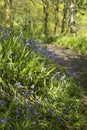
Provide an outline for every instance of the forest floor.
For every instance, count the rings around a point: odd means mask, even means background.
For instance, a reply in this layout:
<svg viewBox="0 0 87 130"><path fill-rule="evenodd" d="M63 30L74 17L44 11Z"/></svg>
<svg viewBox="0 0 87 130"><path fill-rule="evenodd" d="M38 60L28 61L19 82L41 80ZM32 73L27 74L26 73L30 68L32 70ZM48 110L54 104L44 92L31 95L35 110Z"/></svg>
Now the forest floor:
<svg viewBox="0 0 87 130"><path fill-rule="evenodd" d="M86 89L87 89L87 55L83 55L79 54L74 51L69 49L70 48L65 48L60 45L47 44L43 44L43 46L45 46L47 50L51 51L52 52L57 56L55 57L58 57L64 60L65 62L65 64L61 64L67 69L70 69L71 68L72 73L74 77L79 79L82 86Z"/></svg>
<svg viewBox="0 0 87 130"><path fill-rule="evenodd" d="M82 101L83 103L83 112L86 118L87 121L87 109L86 111L87 107L87 55L85 55L79 54L72 50L68 48L65 48L60 45L46 44L42 44L42 46L43 46L49 51L54 52L52 53L56 55L56 57L57 57L64 60L65 62L65 64L60 64L63 65L66 70L69 69L67 70L71 69L73 76L79 80L81 87L83 87Z"/></svg>

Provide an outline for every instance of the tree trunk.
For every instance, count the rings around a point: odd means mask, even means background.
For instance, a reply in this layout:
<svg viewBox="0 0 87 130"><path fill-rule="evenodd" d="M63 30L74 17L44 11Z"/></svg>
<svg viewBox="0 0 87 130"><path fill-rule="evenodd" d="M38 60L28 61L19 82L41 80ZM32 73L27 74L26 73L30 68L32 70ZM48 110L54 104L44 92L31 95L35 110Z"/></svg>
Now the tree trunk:
<svg viewBox="0 0 87 130"><path fill-rule="evenodd" d="M3 6L5 6L5 10L6 12L5 17L6 25L10 27L11 25L11 12L12 4L12 0L4 0L5 5Z"/></svg>
<svg viewBox="0 0 87 130"><path fill-rule="evenodd" d="M65 26L67 22L67 18L65 17L67 17L68 5L67 1L65 0L64 3L63 16L61 29L61 33L64 33L65 31Z"/></svg>
<svg viewBox="0 0 87 130"><path fill-rule="evenodd" d="M58 29L59 20L58 17L59 5L58 6L59 2L60 1L56 1L54 4L54 10L55 20L54 33L56 35L57 35Z"/></svg>
<svg viewBox="0 0 87 130"><path fill-rule="evenodd" d="M48 0L42 0L43 4L43 7L44 19L43 23L44 33L45 36L48 37L48 7L49 5Z"/></svg>
<svg viewBox="0 0 87 130"><path fill-rule="evenodd" d="M31 19L31 30L33 30L34 24L33 19Z"/></svg>
<svg viewBox="0 0 87 130"><path fill-rule="evenodd" d="M75 5L76 1L75 0L71 0L70 3L70 32L74 37L76 34L76 28L75 15Z"/></svg>

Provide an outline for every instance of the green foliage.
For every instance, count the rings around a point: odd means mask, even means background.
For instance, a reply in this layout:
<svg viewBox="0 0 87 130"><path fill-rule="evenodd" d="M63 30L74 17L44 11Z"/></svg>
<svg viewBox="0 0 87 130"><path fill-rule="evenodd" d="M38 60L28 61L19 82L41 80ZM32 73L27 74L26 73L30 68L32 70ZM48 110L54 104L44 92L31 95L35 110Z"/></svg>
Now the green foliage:
<svg viewBox="0 0 87 130"><path fill-rule="evenodd" d="M65 73L64 69L57 64L57 68L56 66L49 58L45 56L45 57L39 52L35 51L36 46L36 42L34 45L34 40L31 45L30 42L29 42L25 44L21 42L20 37L11 35L7 38L1 39L0 42L1 49L0 50L0 129L5 130L3 129L10 130L8 129L19 130L52 130L62 130L66 129L66 130L75 128L76 130L80 130L84 125L84 119L80 109L82 105L81 106L80 94L81 90L76 81L70 77Z"/></svg>
<svg viewBox="0 0 87 130"><path fill-rule="evenodd" d="M46 43L52 43L56 42L57 38L58 37L51 36L47 38L43 38L43 41Z"/></svg>
<svg viewBox="0 0 87 130"><path fill-rule="evenodd" d="M14 27L19 29L20 28L26 31L30 31L27 33L34 36L32 37L39 37L39 38L44 35L44 24L45 20L44 16L46 13L44 9L44 7L47 7L43 5L47 3L46 2L46 0L44 0L44 3L42 0L40 1L26 0L26 2L22 0L18 1L17 0L13 1L8 0L8 1L1 0L0 5L0 25L6 26L10 25L10 27ZM47 13L48 17L47 24L47 32L49 37L52 35L57 36L61 34L62 23L63 21L63 16L64 2L66 2L66 1L57 0L53 1L54 0L50 0L47 2L49 6L48 5ZM77 30L79 32L81 32L81 25L82 27L83 32L85 27L86 29L86 20L84 19L84 15L86 18L87 8L87 4L86 0L77 0L75 4L76 14L75 18ZM71 16L70 9L70 0L69 2L68 0L66 6L68 10L66 12L66 18L64 22L65 23L65 27L64 28L65 32L64 33L70 32L70 14ZM9 22L6 21L6 18L7 14L9 16L7 19L9 19ZM55 33L55 29L56 27L56 31ZM78 23L81 22L81 24ZM79 17L78 15L79 13Z"/></svg>
<svg viewBox="0 0 87 130"><path fill-rule="evenodd" d="M44 49L39 48L37 44L33 40L28 41L28 37L33 38L39 38L48 43L54 43L61 44L66 47L73 49L81 53L87 54L87 38L84 36L78 36L74 37L70 36L65 36L61 37L61 29L63 18L64 1L56 0L55 1L49 0L48 3L48 9L46 10L47 5L43 6L43 1L30 0L22 1L24 0L16 1L11 0L5 1L1 0L0 5L0 15L1 13L0 20L1 18L0 25L0 130L65 130L82 130L82 129L86 130L84 126L87 126L85 122L85 118L82 112L82 104L81 99L82 89L78 85L77 81L71 77L65 72L64 68L60 66L58 62L56 64L47 56L47 54L51 55L49 57L54 57L51 53ZM76 11L76 17L77 31L83 34L86 30L86 15L87 11L86 8L87 4L86 0L82 1L83 0L78 0L75 5ZM70 32L70 15L72 14L69 9L69 1L68 4L66 4L68 11L66 18L64 30L65 30L64 34ZM47 30L48 37L46 34L47 39L45 39L44 30L45 26ZM12 28L5 28L1 26L9 26ZM55 3L57 2L58 6ZM47 16L47 18L43 16ZM21 32L19 35L19 31Z"/></svg>
<svg viewBox="0 0 87 130"><path fill-rule="evenodd" d="M57 38L58 39L54 42L52 43L56 44L60 44L64 46L65 47L72 49L77 52L79 53L86 54L87 54L87 38L81 35L79 35L75 37L73 37L69 35L65 36L64 36Z"/></svg>

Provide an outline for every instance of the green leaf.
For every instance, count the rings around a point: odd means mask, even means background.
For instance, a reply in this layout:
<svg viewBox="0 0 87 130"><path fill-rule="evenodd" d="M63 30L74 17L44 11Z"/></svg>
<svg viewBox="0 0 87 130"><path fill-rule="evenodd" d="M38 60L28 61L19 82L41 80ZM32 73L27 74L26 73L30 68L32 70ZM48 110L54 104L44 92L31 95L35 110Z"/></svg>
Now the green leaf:
<svg viewBox="0 0 87 130"><path fill-rule="evenodd" d="M0 79L0 83L3 83L3 81L1 77Z"/></svg>
<svg viewBox="0 0 87 130"><path fill-rule="evenodd" d="M55 67L52 69L48 72L47 72L46 76L47 76L57 68Z"/></svg>
<svg viewBox="0 0 87 130"><path fill-rule="evenodd" d="M0 51L2 51L2 45L0 43Z"/></svg>

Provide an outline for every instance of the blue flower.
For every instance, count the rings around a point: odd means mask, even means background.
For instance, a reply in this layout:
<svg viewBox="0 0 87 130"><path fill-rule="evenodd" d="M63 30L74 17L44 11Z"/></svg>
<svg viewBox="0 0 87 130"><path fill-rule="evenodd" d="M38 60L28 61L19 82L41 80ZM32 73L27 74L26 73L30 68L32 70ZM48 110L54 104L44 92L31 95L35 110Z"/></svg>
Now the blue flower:
<svg viewBox="0 0 87 130"><path fill-rule="evenodd" d="M55 111L51 110L50 108L48 112L50 115L54 115L55 113Z"/></svg>
<svg viewBox="0 0 87 130"><path fill-rule="evenodd" d="M29 87L32 89L34 89L35 85L33 84Z"/></svg>
<svg viewBox="0 0 87 130"><path fill-rule="evenodd" d="M15 110L16 113L19 113L18 110Z"/></svg>
<svg viewBox="0 0 87 130"><path fill-rule="evenodd" d="M8 87L5 85L3 85L3 88L6 89Z"/></svg>
<svg viewBox="0 0 87 130"><path fill-rule="evenodd" d="M3 100L0 99L0 105L4 105L3 106L7 105L7 102Z"/></svg>
<svg viewBox="0 0 87 130"><path fill-rule="evenodd" d="M20 102L19 101L21 100L17 97L16 96L16 101Z"/></svg>
<svg viewBox="0 0 87 130"><path fill-rule="evenodd" d="M30 90L30 94L34 94L34 90Z"/></svg>
<svg viewBox="0 0 87 130"><path fill-rule="evenodd" d="M18 114L16 114L16 118L19 118L21 116Z"/></svg>
<svg viewBox="0 0 87 130"><path fill-rule="evenodd" d="M24 114L24 112L26 111L22 110L22 114Z"/></svg>
<svg viewBox="0 0 87 130"><path fill-rule="evenodd" d="M7 37L7 33L4 32L2 35L3 38L6 38Z"/></svg>
<svg viewBox="0 0 87 130"><path fill-rule="evenodd" d="M24 87L19 83L21 82L16 82L15 85L20 89Z"/></svg>
<svg viewBox="0 0 87 130"><path fill-rule="evenodd" d="M7 124L8 118L6 117L2 119L1 118L1 123L5 124L6 122Z"/></svg>
<svg viewBox="0 0 87 130"><path fill-rule="evenodd" d="M35 125L36 123L36 121L34 121L33 120L32 125Z"/></svg>
<svg viewBox="0 0 87 130"><path fill-rule="evenodd" d="M25 98L29 98L29 93L27 92L25 92Z"/></svg>
<svg viewBox="0 0 87 130"><path fill-rule="evenodd" d="M61 80L64 80L66 77L66 75L63 75L61 78Z"/></svg>
<svg viewBox="0 0 87 130"><path fill-rule="evenodd" d="M59 58L58 59L59 63L62 63L60 64L65 65L67 63L63 60L65 59Z"/></svg>
<svg viewBox="0 0 87 130"><path fill-rule="evenodd" d="M55 79L55 75L56 77L55 73L51 78L52 80Z"/></svg>

